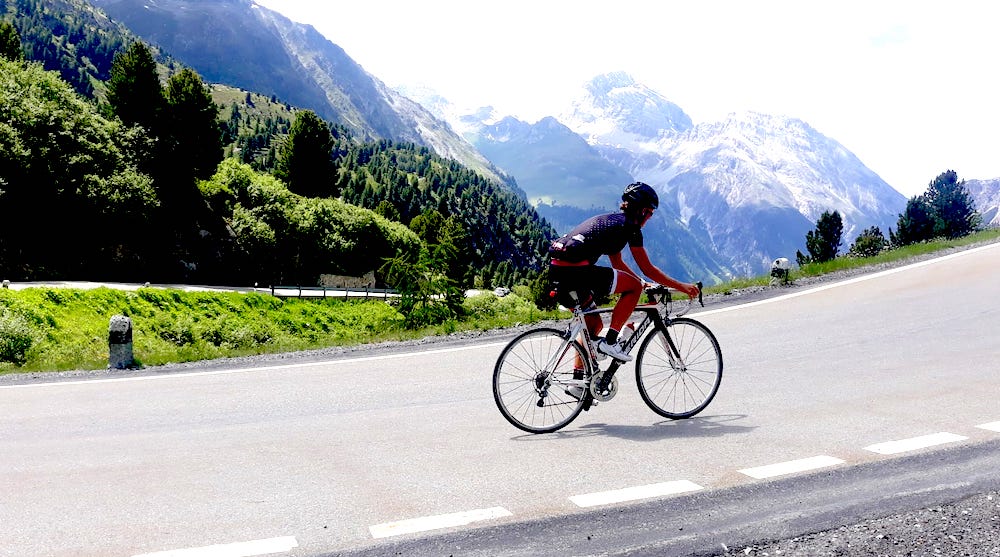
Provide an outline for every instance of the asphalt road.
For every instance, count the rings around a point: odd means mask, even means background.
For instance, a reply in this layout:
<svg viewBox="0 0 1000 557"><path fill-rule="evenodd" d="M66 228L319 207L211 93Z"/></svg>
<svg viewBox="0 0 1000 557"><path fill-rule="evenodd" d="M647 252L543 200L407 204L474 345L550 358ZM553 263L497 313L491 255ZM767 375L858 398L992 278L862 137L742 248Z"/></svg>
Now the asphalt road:
<svg viewBox="0 0 1000 557"><path fill-rule="evenodd" d="M1000 438L1000 351L994 335L1000 322L1000 301L993 272L1000 266L1000 248L996 244L951 257L764 301L693 314L716 332L727 364L720 394L702 415L686 421L665 421L643 406L626 365L617 398L586 413L561 432L538 436L515 431L495 410L489 376L504 341L454 344L419 351L235 368L212 364L183 372L151 372L129 377L0 385L0 555L136 555L174 550L170 555L345 554L485 555L702 554L760 539L778 539L888 514L913 505L936 504L997 488L997 443Z"/></svg>

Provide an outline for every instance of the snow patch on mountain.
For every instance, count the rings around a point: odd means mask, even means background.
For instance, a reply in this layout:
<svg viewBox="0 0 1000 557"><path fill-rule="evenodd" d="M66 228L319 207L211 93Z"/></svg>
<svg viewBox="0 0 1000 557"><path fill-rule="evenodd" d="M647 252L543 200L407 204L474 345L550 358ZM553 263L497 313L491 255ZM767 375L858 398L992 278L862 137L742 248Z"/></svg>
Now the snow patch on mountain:
<svg viewBox="0 0 1000 557"><path fill-rule="evenodd" d="M977 210L981 215L984 226L1000 227L1000 177L988 180L984 180L970 179L965 181L965 185L976 206Z"/></svg>
<svg viewBox="0 0 1000 557"><path fill-rule="evenodd" d="M905 198L869 169L845 147L798 119L752 112L734 113L721 121L693 124L681 109L656 92L634 82L626 73L602 75L590 82L561 119L610 160L626 169L631 175L658 188L662 196L676 204L684 224L705 226L716 248L738 268L754 275L775 256L793 257L795 249L804 249L805 233L824 211L838 211L844 219L844 248L865 228L876 225L885 232L905 206Z"/></svg>
<svg viewBox="0 0 1000 557"><path fill-rule="evenodd" d="M692 122L689 116L678 106L644 85L635 82L631 76L623 72L614 72L596 77L584 86L584 91L572 103L570 109L558 116L558 120L585 138L589 143L638 152L655 152L658 140L692 128Z"/></svg>

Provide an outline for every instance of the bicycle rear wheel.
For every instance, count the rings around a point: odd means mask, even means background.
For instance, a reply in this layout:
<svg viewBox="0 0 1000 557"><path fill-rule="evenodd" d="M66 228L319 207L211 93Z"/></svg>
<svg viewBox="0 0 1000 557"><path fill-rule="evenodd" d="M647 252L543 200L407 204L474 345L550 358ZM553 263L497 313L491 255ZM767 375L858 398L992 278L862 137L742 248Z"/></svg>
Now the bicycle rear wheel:
<svg viewBox="0 0 1000 557"><path fill-rule="evenodd" d="M717 340L706 326L692 319L680 318L672 320L667 332L657 328L645 339L638 354L636 364L636 379L639 392L646 404L655 412L663 416L674 419L688 418L702 411L715 396L721 383L723 368L722 354Z"/></svg>
<svg viewBox="0 0 1000 557"><path fill-rule="evenodd" d="M503 350L496 363L493 378L493 390L495 401L502 415L515 427L531 433L544 433L556 431L568 424L580 414L589 395L588 382L590 375L589 363L582 346L574 339L568 339L565 332L548 328L540 328L523 333L511 341Z"/></svg>

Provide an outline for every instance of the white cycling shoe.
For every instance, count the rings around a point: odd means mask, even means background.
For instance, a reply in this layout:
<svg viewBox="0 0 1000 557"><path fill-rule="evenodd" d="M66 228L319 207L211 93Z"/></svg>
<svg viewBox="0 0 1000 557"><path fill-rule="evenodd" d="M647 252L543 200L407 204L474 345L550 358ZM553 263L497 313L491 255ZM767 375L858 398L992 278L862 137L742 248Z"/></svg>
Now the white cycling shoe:
<svg viewBox="0 0 1000 557"><path fill-rule="evenodd" d="M597 347L598 352L605 354L623 362L628 362L632 360L632 356L624 352L619 344L608 344L605 339L601 339L597 344L596 349Z"/></svg>
<svg viewBox="0 0 1000 557"><path fill-rule="evenodd" d="M582 400L586 391L583 387L577 386L573 386L566 388L564 392L568 395L578 400Z"/></svg>

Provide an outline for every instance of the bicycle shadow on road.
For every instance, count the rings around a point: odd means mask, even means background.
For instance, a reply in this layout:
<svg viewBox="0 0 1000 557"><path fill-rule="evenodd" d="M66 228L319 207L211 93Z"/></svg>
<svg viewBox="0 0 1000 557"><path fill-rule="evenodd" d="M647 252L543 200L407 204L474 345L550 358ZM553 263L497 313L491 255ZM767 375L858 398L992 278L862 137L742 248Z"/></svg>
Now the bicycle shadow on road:
<svg viewBox="0 0 1000 557"><path fill-rule="evenodd" d="M515 437L514 440L536 440L558 438L575 438L598 435L604 435L628 440L644 442L658 441L669 438L717 437L727 435L749 433L757 427L734 423L744 420L749 416L741 414L725 415L702 416L681 420L664 420L648 425L628 425L601 423L593 423L583 424L576 428L571 427L549 434L535 434Z"/></svg>

